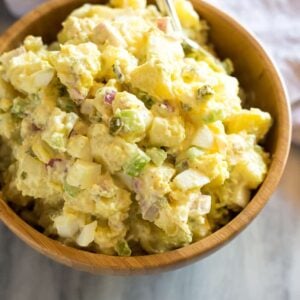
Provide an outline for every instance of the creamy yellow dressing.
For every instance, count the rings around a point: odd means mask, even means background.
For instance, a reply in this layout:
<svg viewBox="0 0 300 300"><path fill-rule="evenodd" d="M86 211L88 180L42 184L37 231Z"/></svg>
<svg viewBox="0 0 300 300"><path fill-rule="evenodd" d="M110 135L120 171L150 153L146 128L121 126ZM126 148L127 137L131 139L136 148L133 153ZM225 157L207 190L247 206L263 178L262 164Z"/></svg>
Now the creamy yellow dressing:
<svg viewBox="0 0 300 300"><path fill-rule="evenodd" d="M0 56L0 134L2 139L0 167L4 198L15 206L25 220L42 229L44 233L67 244L106 254L126 256L142 253L158 253L178 248L203 238L228 222L233 214L243 209L250 200L250 193L260 185L268 170L269 156L259 144L264 138L272 123L271 115L256 108L246 109L241 106L239 81L230 75L230 63L189 48L172 30L169 19L161 15L154 6L146 6L145 0L111 0L110 6L86 4L69 15L53 44L45 45L40 37L28 36L20 47ZM201 20L188 0L175 0L176 9L186 34L210 51L206 41L207 23Z"/></svg>

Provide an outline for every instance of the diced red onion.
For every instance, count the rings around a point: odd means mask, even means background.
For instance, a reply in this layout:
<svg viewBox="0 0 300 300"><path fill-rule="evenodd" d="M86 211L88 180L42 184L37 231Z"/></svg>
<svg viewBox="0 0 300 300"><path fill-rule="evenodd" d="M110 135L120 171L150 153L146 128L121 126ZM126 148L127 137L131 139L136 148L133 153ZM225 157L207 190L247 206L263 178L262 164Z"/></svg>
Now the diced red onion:
<svg viewBox="0 0 300 300"><path fill-rule="evenodd" d="M165 17L161 17L163 18L158 18L156 21L157 26L161 31L166 32L167 32L168 23L168 19Z"/></svg>
<svg viewBox="0 0 300 300"><path fill-rule="evenodd" d="M141 181L138 179L134 179L133 182L133 190L137 193L138 193L141 187Z"/></svg>
<svg viewBox="0 0 300 300"><path fill-rule="evenodd" d="M45 165L48 167L54 167L56 163L60 162L63 160L59 158L52 158L54 159L50 159L48 163Z"/></svg>
<svg viewBox="0 0 300 300"><path fill-rule="evenodd" d="M32 131L36 131L34 132L39 131L42 129L35 124L33 123L32 122L31 127Z"/></svg>
<svg viewBox="0 0 300 300"><path fill-rule="evenodd" d="M106 91L104 98L104 102L108 104L112 104L113 100L114 101L116 93L116 91L112 91L114 90L107 92Z"/></svg>
<svg viewBox="0 0 300 300"><path fill-rule="evenodd" d="M174 108L166 99L161 105L161 107L165 109L169 112L174 112Z"/></svg>

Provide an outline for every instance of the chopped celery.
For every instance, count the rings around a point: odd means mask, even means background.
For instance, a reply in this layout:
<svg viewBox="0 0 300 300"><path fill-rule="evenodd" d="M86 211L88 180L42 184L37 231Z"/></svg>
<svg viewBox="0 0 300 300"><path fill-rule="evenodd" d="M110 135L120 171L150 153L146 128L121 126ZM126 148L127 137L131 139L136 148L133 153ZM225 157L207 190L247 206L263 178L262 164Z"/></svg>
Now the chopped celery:
<svg viewBox="0 0 300 300"><path fill-rule="evenodd" d="M190 147L190 148L179 156L176 160L176 166L175 164L176 169L180 172L182 172L189 168L190 165L189 164L204 153L203 150L200 149L196 147Z"/></svg>
<svg viewBox="0 0 300 300"><path fill-rule="evenodd" d="M11 108L11 113L15 116L19 118L21 118L25 117L28 109L28 107L30 104L31 103L27 100L29 99L25 99L18 97L13 100L13 104Z"/></svg>
<svg viewBox="0 0 300 300"><path fill-rule="evenodd" d="M130 256L132 251L131 250L126 240L119 240L116 246L115 245L115 250L119 256Z"/></svg>
<svg viewBox="0 0 300 300"><path fill-rule="evenodd" d="M70 195L72 197L76 197L79 193L81 190L80 188L70 185L65 181L64 184L64 191Z"/></svg>
<svg viewBox="0 0 300 300"><path fill-rule="evenodd" d="M143 132L145 127L144 123L140 116L138 111L136 110L130 109L126 109L121 111L116 115L121 118L123 127L122 126L122 131L127 132Z"/></svg>
<svg viewBox="0 0 300 300"><path fill-rule="evenodd" d="M32 112L33 108L40 102L40 99L38 95L36 94L31 94L26 98L16 97L13 101L13 103L11 107L11 113L15 116L19 118L23 118L24 117L28 114Z"/></svg>
<svg viewBox="0 0 300 300"><path fill-rule="evenodd" d="M219 72L224 72L225 70L223 64L212 54L199 45L200 49L195 49L185 42L182 42L182 47L186 56L188 57L192 57L197 60L201 61L205 61L214 71Z"/></svg>
<svg viewBox="0 0 300 300"><path fill-rule="evenodd" d="M217 121L218 120L222 120L224 118L224 114L222 110L220 108L219 110L215 110L210 112L206 115L203 117L203 121L206 123L212 123Z"/></svg>
<svg viewBox="0 0 300 300"><path fill-rule="evenodd" d="M186 160L181 160L183 161L178 161L180 162L176 163L175 167L177 171L182 172L188 169L189 167L188 161Z"/></svg>
<svg viewBox="0 0 300 300"><path fill-rule="evenodd" d="M204 152L200 149L196 147L192 147L187 150L186 155L187 159L193 159L198 157L202 155L203 155Z"/></svg>
<svg viewBox="0 0 300 300"><path fill-rule="evenodd" d="M150 157L145 154L142 150L138 150L138 152L134 154L132 158L123 166L123 169L126 174L130 176L135 177L139 176L142 171L146 165L150 162Z"/></svg>
<svg viewBox="0 0 300 300"><path fill-rule="evenodd" d="M161 166L163 164L167 157L167 153L162 149L158 149L160 148L153 147L153 148L148 149L147 148L146 153L151 159L156 166Z"/></svg>
<svg viewBox="0 0 300 300"><path fill-rule="evenodd" d="M64 148L65 144L65 139L63 134L59 133L55 132L57 133L53 133L53 135L49 138L48 143L53 149L59 149Z"/></svg>

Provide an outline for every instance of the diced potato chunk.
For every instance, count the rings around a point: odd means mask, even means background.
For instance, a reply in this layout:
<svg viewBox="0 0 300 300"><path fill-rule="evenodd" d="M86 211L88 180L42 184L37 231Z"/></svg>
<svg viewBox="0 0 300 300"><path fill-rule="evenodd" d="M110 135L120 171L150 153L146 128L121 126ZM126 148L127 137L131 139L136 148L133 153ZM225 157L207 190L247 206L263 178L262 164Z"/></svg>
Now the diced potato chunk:
<svg viewBox="0 0 300 300"><path fill-rule="evenodd" d="M182 119L177 117L170 118L168 119L160 117L155 117L153 120L152 125L150 129L149 134L150 143L155 146L161 146L172 147L177 146L182 143L185 138L185 131Z"/></svg>
<svg viewBox="0 0 300 300"><path fill-rule="evenodd" d="M126 45L125 41L120 33L111 23L103 21L98 24L95 28L93 32L93 42L97 44L105 44L105 41L106 42L111 45L117 47L122 47L122 48L126 47Z"/></svg>
<svg viewBox="0 0 300 300"><path fill-rule="evenodd" d="M90 128L89 133L89 137L91 141L91 149L93 158L98 162L103 163L108 169L112 173L114 173L121 170L126 161L129 159L131 150L134 146L127 143L119 137L114 137L109 134L107 127L102 124L96 124Z"/></svg>
<svg viewBox="0 0 300 300"><path fill-rule="evenodd" d="M164 70L162 65L156 63L152 61L149 61L144 64L139 66L133 70L130 77L130 81L133 86L148 93L153 96L162 99L171 99L174 97L172 89L172 84L171 75Z"/></svg>
<svg viewBox="0 0 300 300"><path fill-rule="evenodd" d="M46 59L33 52L26 52L25 48L21 47L10 52L4 54L0 57L0 61L5 68L4 77L18 90L25 93L32 94L36 93L42 88L48 85L52 79L54 75L54 70L53 68Z"/></svg>
<svg viewBox="0 0 300 300"><path fill-rule="evenodd" d="M78 159L75 162L70 168L68 171L68 174L66 180L69 185L81 188L82 189L88 188L97 183L99 179L99 177L101 173L101 165L100 165L96 163L86 161Z"/></svg>
<svg viewBox="0 0 300 300"><path fill-rule="evenodd" d="M102 69L100 75L108 79L115 78L119 80L124 79L125 81L128 79L128 75L136 67L138 63L136 58L125 49L121 47L118 47L107 44L102 51L101 59L102 63ZM116 74L116 68L114 71L114 66L119 68L120 74ZM117 75L125 77L120 79Z"/></svg>
<svg viewBox="0 0 300 300"><path fill-rule="evenodd" d="M189 166L201 172L210 178L211 181L210 186L215 186L222 185L227 178L229 177L228 164L224 157L222 155L217 153L212 153L214 154L207 154L201 155L192 159L189 159Z"/></svg>
<svg viewBox="0 0 300 300"><path fill-rule="evenodd" d="M258 187L258 186L263 180L267 172L266 156L262 153L258 152L254 150L251 150L244 153L232 171L231 177L236 178L236 179L240 178L241 182L244 182L247 188L254 189Z"/></svg>
<svg viewBox="0 0 300 300"><path fill-rule="evenodd" d="M54 153L52 149L43 141L39 138L32 144L32 149L33 153L37 156L38 159L44 163L47 163L51 160L50 159L54 157Z"/></svg>
<svg viewBox="0 0 300 300"><path fill-rule="evenodd" d="M77 114L71 113L66 113L57 108L55 108L47 121L47 125L46 129L42 134L42 139L50 145L54 149L58 150L63 152L66 151L67 141L68 136L75 124L78 118Z"/></svg>
<svg viewBox="0 0 300 300"><path fill-rule="evenodd" d="M80 135L70 136L69 141L67 147L67 152L72 156L76 158L80 158L84 160L91 160L91 152L89 140L86 136Z"/></svg>
<svg viewBox="0 0 300 300"><path fill-rule="evenodd" d="M254 134L257 138L257 140L262 140L270 128L272 124L272 120L270 114L266 112L264 112L256 108L252 108L249 110L244 109L237 113L231 116L225 120L225 125L228 133L237 133L244 130L248 134Z"/></svg>
<svg viewBox="0 0 300 300"><path fill-rule="evenodd" d="M153 31L148 34L147 49L147 59L148 61L152 60L161 63L166 70L171 73L174 73L179 66L173 62L175 61L179 61L183 59L184 55L180 40L174 38L166 35L161 34L157 34L157 32Z"/></svg>
<svg viewBox="0 0 300 300"><path fill-rule="evenodd" d="M29 155L25 153L18 153L19 160L19 164L17 173L16 184L18 190L22 192L22 195L37 198L42 198L46 201L56 201L59 199L56 191L59 191L59 187L53 187L51 184L47 175L47 172L45 164Z"/></svg>
<svg viewBox="0 0 300 300"><path fill-rule="evenodd" d="M88 42L90 39L94 29L97 24L97 20L89 18L80 18L73 16L71 16L67 18L67 19L63 24L63 29L59 32L58 37L58 42L62 44L66 43L66 42L74 44L78 44Z"/></svg>
<svg viewBox="0 0 300 300"><path fill-rule="evenodd" d="M88 94L90 88L92 87L94 78L100 70L101 66L100 61L100 53L95 44L89 42L76 45L69 44L67 45L62 45L60 51L52 55L51 60L61 82L66 86L71 97L76 102L82 102Z"/></svg>

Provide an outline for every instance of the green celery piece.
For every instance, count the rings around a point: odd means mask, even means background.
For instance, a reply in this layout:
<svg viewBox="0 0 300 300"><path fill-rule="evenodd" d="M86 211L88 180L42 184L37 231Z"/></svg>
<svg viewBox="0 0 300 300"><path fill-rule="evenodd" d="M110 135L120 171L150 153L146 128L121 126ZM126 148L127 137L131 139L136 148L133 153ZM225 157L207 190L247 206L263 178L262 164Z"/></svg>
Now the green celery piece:
<svg viewBox="0 0 300 300"><path fill-rule="evenodd" d="M15 117L21 118L25 117L27 114L31 113L34 108L40 101L40 99L38 95L36 94L32 94L25 98L17 97L13 100L13 104L11 108L11 111L12 115L17 116Z"/></svg>
<svg viewBox="0 0 300 300"><path fill-rule="evenodd" d="M126 109L124 110L123 110L118 113L118 117L120 117L122 121L123 126L122 130L125 132L142 132L144 129L144 124L139 115L137 110L130 109Z"/></svg>
<svg viewBox="0 0 300 300"><path fill-rule="evenodd" d="M203 155L204 152L198 148L196 147L191 147L186 151L186 155L187 159L192 160L202 155Z"/></svg>
<svg viewBox="0 0 300 300"><path fill-rule="evenodd" d="M26 116L26 112L30 103L28 100L18 97L13 100L13 104L11 108L11 113L16 116L16 117L21 118Z"/></svg>
<svg viewBox="0 0 300 300"><path fill-rule="evenodd" d="M65 140L63 135L61 134L56 134L50 137L52 138L47 142L53 149L57 149L64 148L65 146Z"/></svg>
<svg viewBox="0 0 300 300"><path fill-rule="evenodd" d="M206 123L212 123L218 120L222 120L224 118L224 114L222 110L215 110L210 112L205 116L203 117L203 121Z"/></svg>
<svg viewBox="0 0 300 300"><path fill-rule="evenodd" d="M163 164L167 157L167 153L162 149L158 149L160 148L153 147L153 148L148 149L147 148L146 153L151 159L156 166L161 166Z"/></svg>
<svg viewBox="0 0 300 300"><path fill-rule="evenodd" d="M215 71L224 73L225 71L224 65L212 54L201 46L199 44L200 48L201 49L194 49L189 45L188 44L183 42L182 45L184 52L187 57L192 57L199 61L203 60L206 61L209 66Z"/></svg>
<svg viewBox="0 0 300 300"><path fill-rule="evenodd" d="M76 197L80 192L81 191L80 188L72 186L73 185L69 185L65 180L64 185L64 191L70 195L72 197Z"/></svg>
<svg viewBox="0 0 300 300"><path fill-rule="evenodd" d="M140 150L136 153L135 153L129 161L129 162L124 165L123 168L124 172L128 175L134 177L138 177L146 165L150 162L150 157L147 155L141 150Z"/></svg>
<svg viewBox="0 0 300 300"><path fill-rule="evenodd" d="M122 240L118 241L116 246L115 249L116 251L119 256L131 256L132 251L131 250L126 240Z"/></svg>

